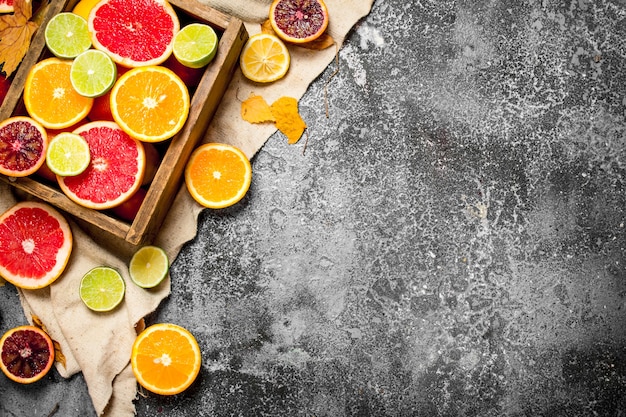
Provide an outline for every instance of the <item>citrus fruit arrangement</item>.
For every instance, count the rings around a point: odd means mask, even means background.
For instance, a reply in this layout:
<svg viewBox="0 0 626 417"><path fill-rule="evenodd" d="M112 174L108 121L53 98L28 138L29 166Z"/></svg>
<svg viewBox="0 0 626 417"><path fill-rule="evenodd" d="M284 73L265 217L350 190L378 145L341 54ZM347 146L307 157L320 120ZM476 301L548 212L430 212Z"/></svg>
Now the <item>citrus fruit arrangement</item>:
<svg viewBox="0 0 626 417"><path fill-rule="evenodd" d="M24 325L6 331L0 340L0 368L8 378L19 383L28 384L36 382L45 376L51 368L54 362L55 353L53 343L50 337L41 329L37 327L29 325Z"/></svg>

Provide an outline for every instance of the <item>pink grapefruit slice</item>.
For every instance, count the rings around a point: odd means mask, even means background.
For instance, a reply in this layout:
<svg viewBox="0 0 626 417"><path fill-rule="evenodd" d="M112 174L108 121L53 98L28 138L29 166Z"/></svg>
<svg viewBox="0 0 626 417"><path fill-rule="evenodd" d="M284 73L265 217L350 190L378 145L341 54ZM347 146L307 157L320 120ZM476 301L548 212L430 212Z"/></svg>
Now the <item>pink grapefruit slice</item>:
<svg viewBox="0 0 626 417"><path fill-rule="evenodd" d="M63 273L71 253L73 242L72 232L68 223L60 213L48 205L43 203L29 201L18 203L0 216L0 275L15 286L26 289L34 289L43 288L51 284Z"/></svg>
<svg viewBox="0 0 626 417"><path fill-rule="evenodd" d="M95 5L89 15L88 24L94 47L107 53L117 63L125 67L133 67L163 64L172 53L174 36L180 30L180 22L174 10L167 0L103 0Z"/></svg>
<svg viewBox="0 0 626 417"><path fill-rule="evenodd" d="M48 142L45 128L33 119L25 116L15 116L0 122L0 174L15 177L22 177L35 173L44 164Z"/></svg>
<svg viewBox="0 0 626 417"><path fill-rule="evenodd" d="M132 196L141 185L144 176L146 160L143 145L140 141L132 138L119 127L115 122L107 121L98 121L88 123L79 127L73 132L83 137L89 145L91 160L89 167L79 175L64 177L57 177L60 188L71 200L83 206L98 210L110 209L121 204Z"/></svg>

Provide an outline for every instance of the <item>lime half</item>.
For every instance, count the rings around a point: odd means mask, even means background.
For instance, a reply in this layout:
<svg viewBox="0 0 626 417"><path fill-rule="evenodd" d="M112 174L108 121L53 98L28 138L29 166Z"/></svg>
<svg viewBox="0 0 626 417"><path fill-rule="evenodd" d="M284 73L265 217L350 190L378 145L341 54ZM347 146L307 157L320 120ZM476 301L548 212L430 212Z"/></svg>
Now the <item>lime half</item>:
<svg viewBox="0 0 626 417"><path fill-rule="evenodd" d="M140 287L145 288L153 288L160 284L167 275L169 270L169 260L167 255L163 249L155 246L144 246L137 251L130 260L129 269L130 276L134 283Z"/></svg>
<svg viewBox="0 0 626 417"><path fill-rule="evenodd" d="M89 32L87 21L82 17L76 14L69 12L64 12L56 15L50 20L45 29L44 35L46 44L49 50L56 56L60 58L74 58L91 47L91 38Z"/></svg>
<svg viewBox="0 0 626 417"><path fill-rule="evenodd" d="M52 172L60 176L74 176L83 172L89 165L91 160L89 146L86 140L81 136L77 134L68 132L62 132L52 138L48 146L46 154L46 163Z"/></svg>
<svg viewBox="0 0 626 417"><path fill-rule="evenodd" d="M122 277L118 271L110 267L104 266L100 266L92 269L84 275L81 281L79 293L81 299L89 309L100 312L110 311L120 304L124 297L125 293L125 283Z"/></svg>
<svg viewBox="0 0 626 417"><path fill-rule="evenodd" d="M117 67L113 60L104 52L94 49L90 49L78 55L73 61L70 72L70 79L73 87L80 95L88 97L98 97L104 95L111 89L117 78Z"/></svg>
<svg viewBox="0 0 626 417"><path fill-rule="evenodd" d="M218 45L218 39L216 33L212 27L208 25L199 23L192 23L181 29L175 36L173 43L173 53L176 59L182 64L191 68L200 68L205 66L215 57Z"/></svg>

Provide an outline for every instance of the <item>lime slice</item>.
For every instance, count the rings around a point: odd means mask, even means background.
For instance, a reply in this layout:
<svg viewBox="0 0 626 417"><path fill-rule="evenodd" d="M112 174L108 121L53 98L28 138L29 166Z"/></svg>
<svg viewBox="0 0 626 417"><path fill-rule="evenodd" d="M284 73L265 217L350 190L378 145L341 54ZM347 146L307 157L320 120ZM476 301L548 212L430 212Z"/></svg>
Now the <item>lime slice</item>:
<svg viewBox="0 0 626 417"><path fill-rule="evenodd" d="M84 275L81 281L79 293L81 299L89 309L96 311L103 312L109 311L115 308L123 300L125 292L125 283L119 272L111 267L100 266L92 269Z"/></svg>
<svg viewBox="0 0 626 417"><path fill-rule="evenodd" d="M104 95L111 89L117 78L117 67L111 58L104 52L92 49L83 52L73 60L70 72L70 79L73 87L80 95L88 97L98 97Z"/></svg>
<svg viewBox="0 0 626 417"><path fill-rule="evenodd" d="M79 15L69 12L64 12L56 15L50 20L45 29L44 35L46 44L49 50L56 56L60 58L74 58L91 47L91 38L89 33L87 21Z"/></svg>
<svg viewBox="0 0 626 417"><path fill-rule="evenodd" d="M53 137L48 146L46 154L46 163L52 172L63 177L79 175L89 166L91 159L89 145L83 137L77 134L68 132L62 132Z"/></svg>
<svg viewBox="0 0 626 417"><path fill-rule="evenodd" d="M182 64L191 68L200 68L206 65L215 57L218 45L218 38L213 28L209 25L198 23L192 23L181 29L175 36L173 43L173 53L176 59Z"/></svg>
<svg viewBox="0 0 626 417"><path fill-rule="evenodd" d="M160 284L167 275L169 270L169 260L167 255L163 249L155 246L144 246L137 251L130 260L129 269L130 276L134 283L143 288L153 288Z"/></svg>

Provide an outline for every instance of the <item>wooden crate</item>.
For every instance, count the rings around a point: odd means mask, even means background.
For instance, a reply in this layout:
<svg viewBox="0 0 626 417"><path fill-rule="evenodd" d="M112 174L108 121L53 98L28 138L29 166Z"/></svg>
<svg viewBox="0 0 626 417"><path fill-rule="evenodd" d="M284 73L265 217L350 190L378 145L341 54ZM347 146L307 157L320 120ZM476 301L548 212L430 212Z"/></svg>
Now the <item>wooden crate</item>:
<svg viewBox="0 0 626 417"><path fill-rule="evenodd" d="M15 178L0 175L0 180L10 184L23 192L49 203L80 220L114 235L134 245L141 245L151 243L158 233L164 219L182 183L184 168L192 151L200 141L222 98L238 62L239 55L248 35L241 20L224 14L194 0L169 0L181 18L211 24L219 35L218 53L214 59L207 67L198 86L191 97L189 116L182 130L174 137L168 141L159 167L133 223L125 222L106 211L98 211L78 205L65 196L59 188L48 184L34 176ZM61 1L51 0L48 4L48 10L41 27L33 37L30 48L16 72L10 88L0 110L0 121L15 114L23 107L22 94L26 77L30 68L44 56L46 52L43 28L50 18L60 12L72 9L78 0Z"/></svg>

